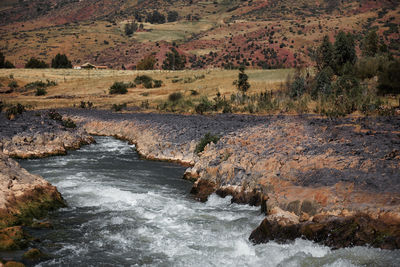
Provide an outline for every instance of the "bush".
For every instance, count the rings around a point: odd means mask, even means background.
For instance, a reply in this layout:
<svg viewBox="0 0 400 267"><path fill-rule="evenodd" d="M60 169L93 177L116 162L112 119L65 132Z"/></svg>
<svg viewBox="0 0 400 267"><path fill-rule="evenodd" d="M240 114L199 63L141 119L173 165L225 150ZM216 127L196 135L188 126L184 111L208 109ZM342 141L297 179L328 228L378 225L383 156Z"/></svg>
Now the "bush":
<svg viewBox="0 0 400 267"><path fill-rule="evenodd" d="M121 82L114 82L114 83L109 89L109 94L126 94L128 92L127 88L129 88L129 84L128 84Z"/></svg>
<svg viewBox="0 0 400 267"><path fill-rule="evenodd" d="M213 110L213 104L209 101L207 97L202 97L202 98L200 102L195 108L196 113L200 114L204 114L202 113L207 112Z"/></svg>
<svg viewBox="0 0 400 267"><path fill-rule="evenodd" d="M151 80L149 81L147 81L143 82L143 86L147 89L153 88L153 81Z"/></svg>
<svg viewBox="0 0 400 267"><path fill-rule="evenodd" d="M23 104L18 103L17 105L13 105L6 110L6 117L9 119L11 119L19 114L21 114L26 111L25 106L21 105Z"/></svg>
<svg viewBox="0 0 400 267"><path fill-rule="evenodd" d="M168 22L174 22L178 19L179 15L178 12L174 11L169 11L167 15L167 18Z"/></svg>
<svg viewBox="0 0 400 267"><path fill-rule="evenodd" d="M15 81L11 81L8 85L8 86L10 89L14 89L18 87L18 83Z"/></svg>
<svg viewBox="0 0 400 267"><path fill-rule="evenodd" d="M198 153L202 152L206 146L207 144L212 143L210 142L217 143L219 141L220 137L216 135L213 135L209 133L206 133L204 137L200 140L195 149L195 152Z"/></svg>
<svg viewBox="0 0 400 267"><path fill-rule="evenodd" d="M160 80L153 80L154 84L153 85L154 88L158 88L162 86L162 81Z"/></svg>
<svg viewBox="0 0 400 267"><path fill-rule="evenodd" d="M60 121L62 121L62 115L54 110L50 110L48 113L49 118L53 120Z"/></svg>
<svg viewBox="0 0 400 267"><path fill-rule="evenodd" d="M170 52L166 53L166 57L164 61L163 62L162 69L167 70L183 70L185 66L186 62L186 58L184 55L180 55L176 49L174 48L172 48Z"/></svg>
<svg viewBox="0 0 400 267"><path fill-rule="evenodd" d="M25 85L25 88L28 89L32 89L39 88L37 87L43 88L47 86L47 84L41 81L34 81L36 82L32 82Z"/></svg>
<svg viewBox="0 0 400 267"><path fill-rule="evenodd" d="M42 96L47 94L47 92L45 88L37 88L36 91L35 95L38 96Z"/></svg>
<svg viewBox="0 0 400 267"><path fill-rule="evenodd" d="M400 61L395 61L388 64L388 65L378 76L378 93L382 95L387 94L400 94Z"/></svg>
<svg viewBox="0 0 400 267"><path fill-rule="evenodd" d="M183 95L179 92L173 92L175 93L171 93L168 97L168 100L172 102L174 102L178 101L183 98Z"/></svg>
<svg viewBox="0 0 400 267"><path fill-rule="evenodd" d="M125 24L124 29L125 33L127 36L131 36L134 32L136 32L138 28L138 24L137 23L133 21L134 22L132 22Z"/></svg>
<svg viewBox="0 0 400 267"><path fill-rule="evenodd" d="M127 104L125 103L121 104L113 104L111 109L117 112L122 110L123 109L127 107Z"/></svg>
<svg viewBox="0 0 400 267"><path fill-rule="evenodd" d="M332 91L332 87L331 83L333 75L333 70L329 67L327 67L319 72L316 76L315 79L315 83L312 89L311 95L315 100L319 94L329 95Z"/></svg>
<svg viewBox="0 0 400 267"><path fill-rule="evenodd" d="M137 70L153 70L156 62L155 56L151 55L144 58L140 61L139 62L136 67Z"/></svg>
<svg viewBox="0 0 400 267"><path fill-rule="evenodd" d="M76 128L76 124L69 118L65 120L62 120L62 125L66 128Z"/></svg>
<svg viewBox="0 0 400 267"><path fill-rule="evenodd" d="M293 98L297 98L302 96L306 89L305 86L305 81L303 77L297 76L293 82L290 87L290 97Z"/></svg>
<svg viewBox="0 0 400 267"><path fill-rule="evenodd" d="M136 85L147 83L152 82L152 78L146 75L141 75L137 76L134 80L135 84L138 84Z"/></svg>
<svg viewBox="0 0 400 267"><path fill-rule="evenodd" d="M33 68L31 69L38 68L48 68L49 66L48 64L43 61L37 59L33 57L25 64L25 68Z"/></svg>
<svg viewBox="0 0 400 267"><path fill-rule="evenodd" d="M64 54L57 54L52 60L51 67L54 68L72 68L72 64L70 60L68 60L67 56Z"/></svg>
<svg viewBox="0 0 400 267"><path fill-rule="evenodd" d="M8 69L12 69L16 67L11 63L11 62L7 60L6 62L5 60L4 67L4 68Z"/></svg>

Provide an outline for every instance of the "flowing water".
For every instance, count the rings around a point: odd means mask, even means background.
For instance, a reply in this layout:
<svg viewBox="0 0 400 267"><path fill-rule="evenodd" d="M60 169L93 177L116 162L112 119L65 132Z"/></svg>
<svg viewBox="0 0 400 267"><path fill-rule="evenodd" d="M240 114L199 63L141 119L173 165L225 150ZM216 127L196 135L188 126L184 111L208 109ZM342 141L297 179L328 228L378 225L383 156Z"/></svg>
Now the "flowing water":
<svg viewBox="0 0 400 267"><path fill-rule="evenodd" d="M230 198L223 199L213 194L205 204L194 201L189 194L191 183L181 178L185 168L174 164L140 160L133 147L124 142L108 137L96 137L97 143L70 153L66 156L20 161L22 166L32 173L40 174L57 187L67 201L68 206L51 214L50 218L54 226L53 230L36 230L33 234L42 240L35 246L54 257L38 265L43 266L229 266L400 266L400 252L361 247L335 250L300 239L288 244L278 244L274 242L258 245L254 245L247 240L251 232L264 219L258 208L245 205L230 204Z"/></svg>

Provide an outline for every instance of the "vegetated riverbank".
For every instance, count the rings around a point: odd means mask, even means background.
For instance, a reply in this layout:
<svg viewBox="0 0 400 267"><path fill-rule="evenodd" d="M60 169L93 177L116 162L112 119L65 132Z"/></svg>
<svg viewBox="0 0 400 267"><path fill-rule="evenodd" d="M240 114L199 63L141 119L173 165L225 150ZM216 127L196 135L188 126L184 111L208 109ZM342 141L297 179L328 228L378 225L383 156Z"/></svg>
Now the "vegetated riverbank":
<svg viewBox="0 0 400 267"><path fill-rule="evenodd" d="M251 238L256 243L271 240L284 240L302 237L334 247L339 247L368 244L375 247L394 249L400 248L400 179L398 171L400 162L400 118L345 118L332 121L315 116L254 116L238 115L192 116L165 114L125 114L106 111L69 109L57 111L65 117L72 119L77 125L77 130L66 129L59 120L50 119L47 111L24 113L13 121L9 121L2 134L2 150L12 156L19 156L14 151L37 151L36 156L50 155L58 149L75 148L82 144L92 142L88 134L114 136L136 144L138 153L148 159L176 161L190 166L185 173L185 178L195 180L192 192L196 198L204 202L213 191L221 196L232 195L232 202L259 205L267 216L260 226L252 233ZM208 132L222 137L216 144L210 144L199 155L195 153L197 143ZM40 148L49 146L40 138L25 138L37 132L57 144L45 153ZM74 140L74 146L67 146L62 140ZM35 156L26 152L19 155Z"/></svg>

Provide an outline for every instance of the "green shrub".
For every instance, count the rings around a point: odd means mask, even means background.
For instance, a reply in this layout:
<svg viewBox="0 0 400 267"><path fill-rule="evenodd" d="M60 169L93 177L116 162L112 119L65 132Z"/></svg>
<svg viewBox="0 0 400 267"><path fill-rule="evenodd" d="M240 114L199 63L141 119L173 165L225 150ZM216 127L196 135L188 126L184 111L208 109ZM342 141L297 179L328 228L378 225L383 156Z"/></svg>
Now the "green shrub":
<svg viewBox="0 0 400 267"><path fill-rule="evenodd" d="M128 92L127 89L129 86L130 85L123 82L114 82L114 83L109 89L109 93L112 94L126 94Z"/></svg>
<svg viewBox="0 0 400 267"><path fill-rule="evenodd" d="M212 142L215 143L217 143L220 138L219 136L210 134L211 133L206 133L204 137L200 140L195 149L195 152L198 153L202 152L206 146L208 144Z"/></svg>
<svg viewBox="0 0 400 267"><path fill-rule="evenodd" d="M6 111L6 116L9 120L10 119L13 117L19 115L17 114L21 114L26 111L25 106L21 105L23 104L18 103L17 105L13 105L9 107Z"/></svg>
<svg viewBox="0 0 400 267"><path fill-rule="evenodd" d="M162 86L162 81L160 80L154 80L154 85L153 86L154 88L158 88Z"/></svg>
<svg viewBox="0 0 400 267"><path fill-rule="evenodd" d="M149 81L147 81L143 82L143 86L147 89L153 88L153 81L151 80Z"/></svg>
<svg viewBox="0 0 400 267"><path fill-rule="evenodd" d="M76 128L76 124L69 118L65 120L62 120L62 125L66 128Z"/></svg>
<svg viewBox="0 0 400 267"><path fill-rule="evenodd" d="M37 59L33 57L25 64L25 68L32 68L30 69L39 68L49 68L49 65L43 61Z"/></svg>
<svg viewBox="0 0 400 267"><path fill-rule="evenodd" d="M14 81L10 81L10 84L9 82L8 86L10 89L14 89L18 87L18 83L17 82L13 80Z"/></svg>
<svg viewBox="0 0 400 267"><path fill-rule="evenodd" d="M142 100L140 107L144 109L148 109L150 105L149 106L149 101L147 100L143 101Z"/></svg>
<svg viewBox="0 0 400 267"><path fill-rule="evenodd" d="M53 120L60 121L62 121L62 115L54 110L50 110L48 113L49 118Z"/></svg>
<svg viewBox="0 0 400 267"><path fill-rule="evenodd" d="M202 97L202 98L200 102L195 108L196 113L200 114L204 114L202 113L207 112L213 110L213 104L209 101L207 97Z"/></svg>
<svg viewBox="0 0 400 267"><path fill-rule="evenodd" d="M52 81L47 79L46 82L40 81L31 82L25 85L24 87L27 89L46 88L44 87L56 86L57 84L57 82L56 81Z"/></svg>
<svg viewBox="0 0 400 267"><path fill-rule="evenodd" d="M298 78L297 76L291 85L290 88L290 97L295 98L301 97L306 90L305 85L305 79L302 77L298 76Z"/></svg>
<svg viewBox="0 0 400 267"><path fill-rule="evenodd" d="M47 94L47 92L45 88L37 88L36 91L35 95L38 96L42 96Z"/></svg>
<svg viewBox="0 0 400 267"><path fill-rule="evenodd" d="M125 103L121 104L113 104L111 109L117 112L122 110L123 109L127 107L127 104Z"/></svg>
<svg viewBox="0 0 400 267"><path fill-rule="evenodd" d="M183 97L182 93L178 92L173 92L175 93L171 93L168 97L168 100L172 102L176 102L182 99Z"/></svg>
<svg viewBox="0 0 400 267"><path fill-rule="evenodd" d="M65 54L57 54L52 60L51 67L54 68L72 68L72 64L70 60L69 60Z"/></svg>
<svg viewBox="0 0 400 267"><path fill-rule="evenodd" d="M388 65L378 76L378 93L382 95L387 94L400 94L400 61L395 61L388 64Z"/></svg>
<svg viewBox="0 0 400 267"><path fill-rule="evenodd" d="M134 80L135 84L140 85L138 84L143 84L147 82L148 84L148 82L152 82L152 78L146 75L141 75L137 76Z"/></svg>

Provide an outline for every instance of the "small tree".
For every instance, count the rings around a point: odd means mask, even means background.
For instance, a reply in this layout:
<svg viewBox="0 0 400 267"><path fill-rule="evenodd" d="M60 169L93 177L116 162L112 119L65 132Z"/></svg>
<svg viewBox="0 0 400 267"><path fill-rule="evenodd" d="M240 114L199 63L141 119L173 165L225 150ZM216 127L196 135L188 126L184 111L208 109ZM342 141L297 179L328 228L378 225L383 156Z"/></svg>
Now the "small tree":
<svg viewBox="0 0 400 267"><path fill-rule="evenodd" d="M49 66L48 64L43 61L37 59L33 57L31 57L29 61L25 64L25 68L48 68Z"/></svg>
<svg viewBox="0 0 400 267"><path fill-rule="evenodd" d="M114 82L114 83L109 89L109 94L125 94L129 91L127 89L129 86L129 84L126 84L122 82Z"/></svg>
<svg viewBox="0 0 400 267"><path fill-rule="evenodd" d="M248 81L248 75L243 71L245 71L245 67L244 66L240 66L239 69L238 79L237 86L238 90L242 92L244 94L247 92L250 87L250 85Z"/></svg>
<svg viewBox="0 0 400 267"><path fill-rule="evenodd" d="M329 66L333 67L333 55L334 51L333 50L333 46L329 39L328 35L324 36L323 40L321 44L318 48L316 52L316 57L315 59L317 66L318 69L321 70Z"/></svg>
<svg viewBox="0 0 400 267"><path fill-rule="evenodd" d="M153 70L155 65L156 61L155 57L153 55L149 55L145 57L137 64L136 69L139 70Z"/></svg>
<svg viewBox="0 0 400 267"><path fill-rule="evenodd" d="M177 11L169 11L167 15L167 18L168 22L175 22L178 18L179 15Z"/></svg>
<svg viewBox="0 0 400 267"><path fill-rule="evenodd" d="M152 24L161 24L165 23L165 16L157 11L158 10L154 10L153 12L148 14L147 17L147 22L151 23Z"/></svg>
<svg viewBox="0 0 400 267"><path fill-rule="evenodd" d="M162 68L166 70L180 70L184 69L186 62L186 58L184 55L180 55L176 49L172 47L171 52L166 53L166 58L163 62Z"/></svg>
<svg viewBox="0 0 400 267"><path fill-rule="evenodd" d="M51 67L54 68L72 68L72 66L71 61L69 61L66 55L58 53L52 60Z"/></svg>
<svg viewBox="0 0 400 267"><path fill-rule="evenodd" d="M124 29L125 33L127 36L131 36L134 32L136 32L138 28L138 24L134 21L131 22L126 24L125 23Z"/></svg>
<svg viewBox="0 0 400 267"><path fill-rule="evenodd" d="M378 52L379 48L379 43L378 36L375 31L370 31L365 37L362 44L362 52L364 56L368 56L371 57L375 56Z"/></svg>
<svg viewBox="0 0 400 267"><path fill-rule="evenodd" d="M15 68L15 67L10 61L6 60L5 61L5 57L3 53L1 51L0 53L0 68Z"/></svg>
<svg viewBox="0 0 400 267"><path fill-rule="evenodd" d="M335 69L334 69L337 74L341 74L343 67L347 63L354 65L357 59L354 40L353 36L349 33L347 34L342 31L340 31L336 37L336 39L334 45L334 51Z"/></svg>

